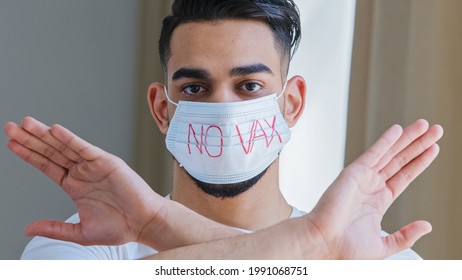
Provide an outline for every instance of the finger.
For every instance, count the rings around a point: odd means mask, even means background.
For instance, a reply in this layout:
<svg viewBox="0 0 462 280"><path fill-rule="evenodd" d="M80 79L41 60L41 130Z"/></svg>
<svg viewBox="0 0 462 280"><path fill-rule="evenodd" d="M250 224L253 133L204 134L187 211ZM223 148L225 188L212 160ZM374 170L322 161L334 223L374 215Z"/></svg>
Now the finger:
<svg viewBox="0 0 462 280"><path fill-rule="evenodd" d="M42 220L33 223L27 226L24 233L28 236L41 236L54 239L70 242L76 243L82 245L93 245L85 239L82 233L82 227L80 223L76 224L62 222L58 221Z"/></svg>
<svg viewBox="0 0 462 280"><path fill-rule="evenodd" d="M64 156L52 147L42 141L29 133L25 130L14 123L10 123L12 122L6 124L4 128L6 133L11 139L33 151L38 153L51 160L59 165L63 167L69 168L73 163L72 161Z"/></svg>
<svg viewBox="0 0 462 280"><path fill-rule="evenodd" d="M12 139L31 150L36 152L51 160L59 165L63 167L69 168L73 163L72 161L64 156L58 151L44 142L29 133L25 130L14 123L11 122L6 124L4 128L7 135Z"/></svg>
<svg viewBox="0 0 462 280"><path fill-rule="evenodd" d="M393 146L403 133L402 127L398 125L394 125L388 129L370 148L357 159L358 162L372 168L376 165L389 150Z"/></svg>
<svg viewBox="0 0 462 280"><path fill-rule="evenodd" d="M7 144L8 148L19 157L42 172L54 182L57 184L62 186L63 179L64 179L67 173L67 169L66 169L38 153L13 140L9 140Z"/></svg>
<svg viewBox="0 0 462 280"><path fill-rule="evenodd" d="M46 143L74 162L79 162L80 156L61 142L54 137L51 133L51 129L47 126L39 121L31 117L26 117L23 121L22 125L24 129L42 141Z"/></svg>
<svg viewBox="0 0 462 280"><path fill-rule="evenodd" d="M386 154L382 158L376 166L376 170L382 170L393 158L414 141L417 139L427 131L429 126L427 120L420 119L404 129L403 133L399 139Z"/></svg>
<svg viewBox="0 0 462 280"><path fill-rule="evenodd" d="M441 138L443 134L443 130L441 126L435 125L430 128L426 133L416 140L402 151L395 156L381 171L380 169L380 174L385 181L389 179L410 162L421 154L434 144Z"/></svg>
<svg viewBox="0 0 462 280"><path fill-rule="evenodd" d="M409 163L391 178L387 181L387 185L390 190L392 194L393 200L397 198L417 176L421 174L431 163L435 159L439 152L439 147L437 144L433 144L433 145L420 155Z"/></svg>
<svg viewBox="0 0 462 280"><path fill-rule="evenodd" d="M420 238L426 234L430 233L432 229L431 224L426 221L416 221L402 228L398 231L394 233L383 238L385 245L384 259L385 258L401 251L412 247Z"/></svg>
<svg viewBox="0 0 462 280"><path fill-rule="evenodd" d="M76 135L67 129L60 125L55 124L51 128L51 134L57 139L67 146L66 147L78 154L82 158L77 162L81 162L83 158L83 160L87 160L89 161L94 160L100 157L104 154L103 150L102 150L95 146L87 142Z"/></svg>

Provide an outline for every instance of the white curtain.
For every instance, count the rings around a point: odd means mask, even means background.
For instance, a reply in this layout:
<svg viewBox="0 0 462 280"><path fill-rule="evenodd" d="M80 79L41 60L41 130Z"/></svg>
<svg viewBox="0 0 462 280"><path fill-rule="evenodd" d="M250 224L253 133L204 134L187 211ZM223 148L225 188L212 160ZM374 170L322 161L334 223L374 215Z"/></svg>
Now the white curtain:
<svg viewBox="0 0 462 280"><path fill-rule="evenodd" d="M292 138L283 151L281 155L280 187L288 202L300 209L310 211L317 202L322 194L343 168L345 145L347 105L354 21L355 0L295 0L300 12L302 27L302 39L297 52L292 60L289 75L300 75L304 77L307 83L307 89L305 111L297 124L292 130Z"/></svg>
<svg viewBox="0 0 462 280"><path fill-rule="evenodd" d="M395 123L406 125L419 118L425 118L432 123L441 123L445 130L445 136L440 142L441 152L435 162L411 186L395 203L385 217L383 223L384 229L391 232L416 219L427 219L433 224L433 232L417 243L414 249L426 259L462 259L462 166L461 162L462 152L461 138L462 134L462 1L456 0L358 0L357 5L351 76L346 153L346 163L350 162L375 140L386 128Z"/></svg>

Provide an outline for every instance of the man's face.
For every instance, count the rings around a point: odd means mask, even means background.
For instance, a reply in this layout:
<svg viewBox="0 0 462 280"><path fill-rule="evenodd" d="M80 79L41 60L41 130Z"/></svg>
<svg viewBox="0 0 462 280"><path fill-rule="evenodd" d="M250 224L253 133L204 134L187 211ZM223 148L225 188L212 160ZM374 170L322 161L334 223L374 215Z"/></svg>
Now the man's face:
<svg viewBox="0 0 462 280"><path fill-rule="evenodd" d="M167 64L169 96L175 101L182 100L208 102L229 102L246 100L263 96L272 93L281 91L283 84L281 72L281 58L276 48L271 30L264 24L257 21L245 20L222 20L209 22L182 24L175 29L171 39L171 55Z"/></svg>
<svg viewBox="0 0 462 280"><path fill-rule="evenodd" d="M168 93L172 101L229 102L241 101L257 98L273 93L280 93L283 86L282 64L280 55L276 48L272 32L265 24L256 21L246 20L221 20L218 21L182 24L175 29L171 39L171 55L167 65ZM247 181L235 184L217 185L208 184L197 180L191 177L202 190L217 197L233 197L245 191L251 187L262 177L265 172ZM169 104L168 110L169 120L173 117L176 106Z"/></svg>

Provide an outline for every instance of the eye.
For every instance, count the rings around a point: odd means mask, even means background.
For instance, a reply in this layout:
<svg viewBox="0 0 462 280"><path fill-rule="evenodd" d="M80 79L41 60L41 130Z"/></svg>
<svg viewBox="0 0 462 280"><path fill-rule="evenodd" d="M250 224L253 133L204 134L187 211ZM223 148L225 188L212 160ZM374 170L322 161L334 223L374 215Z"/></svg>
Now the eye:
<svg viewBox="0 0 462 280"><path fill-rule="evenodd" d="M194 84L190 85L188 85L182 88L182 92L187 95L191 96L199 93L205 91L205 87L204 89L202 86Z"/></svg>
<svg viewBox="0 0 462 280"><path fill-rule="evenodd" d="M250 82L243 84L240 88L243 90L250 92L256 92L263 88L262 87L261 85L255 82Z"/></svg>

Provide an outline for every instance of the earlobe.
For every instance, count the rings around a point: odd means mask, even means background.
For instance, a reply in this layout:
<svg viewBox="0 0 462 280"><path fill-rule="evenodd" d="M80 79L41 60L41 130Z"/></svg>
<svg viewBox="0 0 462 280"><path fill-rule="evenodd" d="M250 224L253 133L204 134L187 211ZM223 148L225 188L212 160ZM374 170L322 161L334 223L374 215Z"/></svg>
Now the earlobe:
<svg viewBox="0 0 462 280"><path fill-rule="evenodd" d="M168 103L166 99L163 85L159 83L154 83L150 85L147 96L148 102L150 108L151 114L158 126L160 131L165 134L167 133L169 121L168 117L168 113L167 106L168 108Z"/></svg>
<svg viewBox="0 0 462 280"><path fill-rule="evenodd" d="M297 122L301 116L303 112L305 104L306 88L306 84L304 79L300 76L293 76L287 83L285 101L284 116L287 123L289 127L293 127Z"/></svg>

